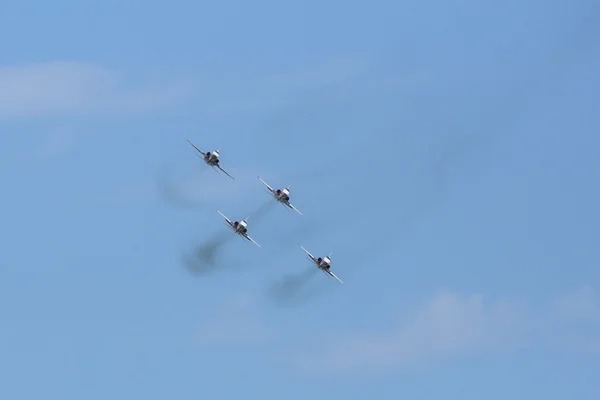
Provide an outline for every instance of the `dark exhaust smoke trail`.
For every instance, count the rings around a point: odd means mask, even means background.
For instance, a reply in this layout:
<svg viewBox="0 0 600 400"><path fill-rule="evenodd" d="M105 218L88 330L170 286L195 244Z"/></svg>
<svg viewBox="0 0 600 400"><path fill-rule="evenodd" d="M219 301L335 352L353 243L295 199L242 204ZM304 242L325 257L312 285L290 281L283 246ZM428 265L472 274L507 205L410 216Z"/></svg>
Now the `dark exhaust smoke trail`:
<svg viewBox="0 0 600 400"><path fill-rule="evenodd" d="M250 213L249 218L249 224L255 223L259 221L265 217L268 213L274 209L277 204L275 200L268 200L259 207L254 211Z"/></svg>
<svg viewBox="0 0 600 400"><path fill-rule="evenodd" d="M233 237L229 232L224 231L214 235L209 239L195 248L191 253L184 254L182 257L182 261L185 268L193 275L206 275L213 272L217 268L222 247L225 243Z"/></svg>
<svg viewBox="0 0 600 400"><path fill-rule="evenodd" d="M272 285L267 292L267 297L270 302L277 306L293 306L303 304L318 295L322 291L314 290L306 290L306 286L310 281L319 271L317 268L313 267L305 270L306 271L288 275Z"/></svg>
<svg viewBox="0 0 600 400"><path fill-rule="evenodd" d="M182 255L182 264L192 275L197 276L207 275L213 272L217 269L225 266L221 258L223 247L227 242L236 238L236 234L231 229L223 228L223 230L215 234L207 240L195 247L193 251ZM257 222L263 218L273 207L274 202L270 201L265 203L250 214L249 221ZM230 217L231 220L237 220L231 217Z"/></svg>
<svg viewBox="0 0 600 400"><path fill-rule="evenodd" d="M157 190L160 197L168 204L179 209L189 209L197 207L202 204L199 202L194 200L179 186L177 184L171 175L165 170L157 176L156 181Z"/></svg>

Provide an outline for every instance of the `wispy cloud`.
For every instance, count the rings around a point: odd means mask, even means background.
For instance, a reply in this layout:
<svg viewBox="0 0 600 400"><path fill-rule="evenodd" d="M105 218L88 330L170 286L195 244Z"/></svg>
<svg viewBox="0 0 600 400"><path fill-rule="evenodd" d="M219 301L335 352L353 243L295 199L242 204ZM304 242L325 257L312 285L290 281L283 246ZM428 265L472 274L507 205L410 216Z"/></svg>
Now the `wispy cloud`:
<svg viewBox="0 0 600 400"><path fill-rule="evenodd" d="M388 333L367 333L344 336L337 335L335 343L325 343L323 349L300 361L314 368L317 364L319 369L338 370L370 369L423 363L432 359L492 347L505 345L511 336L515 322L515 312L507 303L486 304L482 295L463 296L455 293L440 293L417 310L410 319Z"/></svg>
<svg viewBox="0 0 600 400"><path fill-rule="evenodd" d="M118 71L87 63L59 61L36 64L0 67L0 119L77 114L85 114L110 112L114 113L143 112L170 105L184 97L191 94L194 89L193 83L188 80L179 80L150 78L135 85L131 85L131 78Z"/></svg>
<svg viewBox="0 0 600 400"><path fill-rule="evenodd" d="M315 332L311 335L310 327L284 326L269 323L262 316L258 296L250 294L233 295L225 305L216 311L215 316L200 328L195 338L197 346L250 347L258 346L270 357L279 362L297 367L310 374L355 373L368 379L369 375L420 367L442 360L484 353L492 354L537 349L597 354L600 350L600 305L596 299L596 291L588 286L557 295L545 307L534 306L533 302L515 299L491 301L481 294L466 295L450 292L441 292L430 297L408 314L395 326L386 323L384 328L367 332L329 332L322 326L314 326ZM293 347L288 346L291 339L294 343Z"/></svg>
<svg viewBox="0 0 600 400"><path fill-rule="evenodd" d="M600 311L593 289L586 287L581 290L567 293L545 309L535 311L523 302L509 302L505 301L487 302L482 295L465 296L454 293L441 293L428 300L409 318L395 328L385 333L337 334L334 342L327 342L313 352L304 354L296 359L300 365L314 371L380 371L387 368L410 367L438 359L484 351L498 351L508 349L551 344L561 349L595 351L599 350L597 335L600 325L597 318ZM572 347L577 343L585 343L585 346ZM589 321L585 327L579 325L584 321Z"/></svg>
<svg viewBox="0 0 600 400"><path fill-rule="evenodd" d="M576 290L568 292L558 298L546 319L545 324L539 324L537 333L538 337L543 337L547 331L555 334L547 340L549 346L563 348L585 353L600 353L600 304L596 290L590 286L586 285Z"/></svg>
<svg viewBox="0 0 600 400"><path fill-rule="evenodd" d="M429 80L429 76L422 71L405 71L401 73L378 73L376 65L361 56L338 56L297 67L264 74L235 70L182 77L149 75L142 72L129 73L90 63L71 61L53 61L22 65L0 66L0 119L64 115L90 115L102 113L131 113L146 112L173 105L194 95L199 111L214 115L224 115L270 111L287 108L308 96L314 101L329 101L332 97L343 98L348 95L345 90L356 89L357 83L363 92L387 90L401 86L406 87Z"/></svg>
<svg viewBox="0 0 600 400"><path fill-rule="evenodd" d="M596 321L600 320L600 305L596 291L591 286L587 285L577 290L566 293L557 299L555 307L559 317L568 320L581 320Z"/></svg>

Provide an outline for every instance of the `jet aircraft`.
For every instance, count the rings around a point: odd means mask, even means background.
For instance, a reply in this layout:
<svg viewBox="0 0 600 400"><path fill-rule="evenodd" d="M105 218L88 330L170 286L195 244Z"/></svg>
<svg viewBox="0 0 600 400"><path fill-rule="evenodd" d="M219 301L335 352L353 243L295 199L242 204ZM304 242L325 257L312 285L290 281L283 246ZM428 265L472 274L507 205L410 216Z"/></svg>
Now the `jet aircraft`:
<svg viewBox="0 0 600 400"><path fill-rule="evenodd" d="M307 254L309 259L321 270L325 273L339 281L341 283L343 283L334 273L330 271L331 261L331 253L325 257L315 257L307 250L304 247L300 246Z"/></svg>
<svg viewBox="0 0 600 400"><path fill-rule="evenodd" d="M297 212L298 214L303 215L303 214L290 203L290 187L291 185L286 188L282 189L275 189L270 186L262 179L258 176L257 178L264 184L271 194L277 201L291 209Z"/></svg>
<svg viewBox="0 0 600 400"><path fill-rule="evenodd" d="M250 241L259 247L262 247L258 243L251 238L247 233L248 229L247 227L248 217L244 220L240 221L233 221L233 222L218 210L216 211L224 218L227 223L233 230L233 231L246 239Z"/></svg>
<svg viewBox="0 0 600 400"><path fill-rule="evenodd" d="M220 170L232 179L236 179L223 169L220 165L220 158L219 160L220 154L219 155L220 148L212 152L203 152L197 147L189 140L187 140L189 144L195 148L202 156L205 163L214 168L218 168Z"/></svg>

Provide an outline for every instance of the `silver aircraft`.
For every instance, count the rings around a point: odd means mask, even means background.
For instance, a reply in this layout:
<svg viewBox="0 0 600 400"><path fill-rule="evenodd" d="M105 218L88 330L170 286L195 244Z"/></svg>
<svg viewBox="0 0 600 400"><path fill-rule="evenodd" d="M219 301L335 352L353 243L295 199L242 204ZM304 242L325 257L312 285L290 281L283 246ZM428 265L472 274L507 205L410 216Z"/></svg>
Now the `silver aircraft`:
<svg viewBox="0 0 600 400"><path fill-rule="evenodd" d="M233 230L233 231L246 239L250 241L259 247L262 247L258 243L251 238L247 233L248 229L247 227L248 217L241 221L232 221L223 214L218 210L216 211L224 218L227 223Z"/></svg>
<svg viewBox="0 0 600 400"><path fill-rule="evenodd" d="M219 155L220 148L212 152L203 152L197 147L189 140L187 140L189 144L195 148L202 156L205 163L214 168L218 168L220 170L232 179L236 179L233 177L220 166L220 162Z"/></svg>
<svg viewBox="0 0 600 400"><path fill-rule="evenodd" d="M307 254L309 259L321 270L329 276L334 278L341 283L344 283L330 270L331 264L331 253L325 257L315 257L307 250L304 247L300 246Z"/></svg>
<svg viewBox="0 0 600 400"><path fill-rule="evenodd" d="M263 180L258 176L257 178L263 183L271 194L277 201L286 206L290 209L296 211L299 215L304 215L290 203L290 184L287 188L279 189L275 189L270 186Z"/></svg>

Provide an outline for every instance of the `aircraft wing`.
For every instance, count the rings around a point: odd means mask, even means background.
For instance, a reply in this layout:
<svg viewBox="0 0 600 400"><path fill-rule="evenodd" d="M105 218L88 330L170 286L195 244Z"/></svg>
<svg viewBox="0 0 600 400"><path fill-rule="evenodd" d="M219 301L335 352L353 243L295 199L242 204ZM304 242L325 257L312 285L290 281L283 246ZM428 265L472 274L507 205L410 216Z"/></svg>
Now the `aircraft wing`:
<svg viewBox="0 0 600 400"><path fill-rule="evenodd" d="M227 172L219 165L216 166L216 167L232 179L234 179L234 180L236 179Z"/></svg>
<svg viewBox="0 0 600 400"><path fill-rule="evenodd" d="M202 157L203 156L207 155L198 148L189 140L187 140L189 144L195 148L201 155L202 153Z"/></svg>
<svg viewBox="0 0 600 400"><path fill-rule="evenodd" d="M300 246L307 254L314 263L317 263L316 258L302 246Z"/></svg>
<svg viewBox="0 0 600 400"><path fill-rule="evenodd" d="M271 187L263 180L258 176L257 178L266 186L271 193L273 193L276 191Z"/></svg>
<svg viewBox="0 0 600 400"><path fill-rule="evenodd" d="M257 242L252 239L249 235L245 234L244 235L245 238L253 243L259 247L261 247Z"/></svg>
<svg viewBox="0 0 600 400"><path fill-rule="evenodd" d="M336 276L333 272L329 271L324 271L332 277L339 281L341 283L343 283L343 281Z"/></svg>
<svg viewBox="0 0 600 400"><path fill-rule="evenodd" d="M303 215L299 210L294 207L291 203L287 202L286 205L291 209L297 212L298 214Z"/></svg>
<svg viewBox="0 0 600 400"><path fill-rule="evenodd" d="M223 214L218 210L217 211L226 221L233 229L233 222L229 219Z"/></svg>

